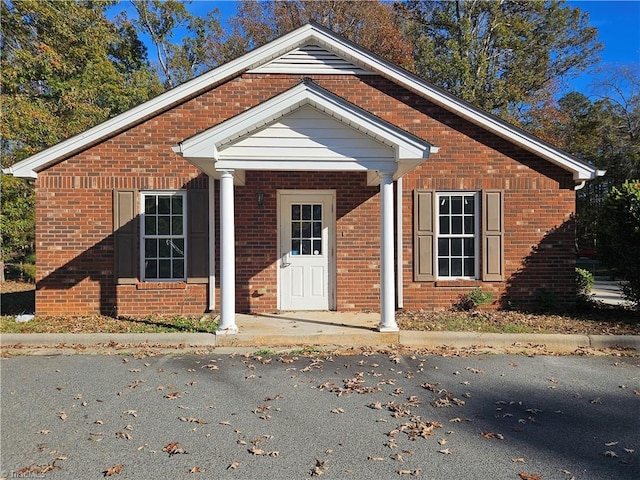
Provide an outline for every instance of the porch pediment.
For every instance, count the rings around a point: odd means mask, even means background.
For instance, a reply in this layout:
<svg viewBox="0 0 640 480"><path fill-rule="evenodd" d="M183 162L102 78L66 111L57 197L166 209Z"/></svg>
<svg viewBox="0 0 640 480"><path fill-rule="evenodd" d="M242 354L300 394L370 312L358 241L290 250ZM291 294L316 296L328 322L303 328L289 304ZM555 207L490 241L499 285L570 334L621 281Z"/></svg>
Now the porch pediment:
<svg viewBox="0 0 640 480"><path fill-rule="evenodd" d="M174 150L209 175L217 177L219 171L230 169L240 172L248 170L360 171L367 171L369 185L378 184L378 172L390 172L397 178L421 163L438 149L421 139L323 89L311 81L305 81L267 101L178 144Z"/></svg>

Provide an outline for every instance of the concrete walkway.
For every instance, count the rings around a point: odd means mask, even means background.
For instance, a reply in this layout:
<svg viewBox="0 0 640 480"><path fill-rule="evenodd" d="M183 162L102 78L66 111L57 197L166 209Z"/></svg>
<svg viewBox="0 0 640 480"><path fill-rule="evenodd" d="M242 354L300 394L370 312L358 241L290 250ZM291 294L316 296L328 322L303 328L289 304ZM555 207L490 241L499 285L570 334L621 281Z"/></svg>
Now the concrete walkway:
<svg viewBox="0 0 640 480"><path fill-rule="evenodd" d="M618 348L633 349L640 354L640 336L531 334L500 334L492 333L403 331L388 333L378 333L379 313L300 312L286 312L279 314L249 315L237 315L238 335L198 333L112 334L3 334L0 339L3 350L20 350L26 353L35 348L46 347L62 352L72 349L79 351L109 348L121 350L127 348L214 349L222 351L251 352L261 349L276 349L281 350L314 347L322 349L349 348L402 348L421 349L447 346L458 348L478 347L505 348L537 348L552 352L570 352L586 348Z"/></svg>
<svg viewBox="0 0 640 480"><path fill-rule="evenodd" d="M591 293L592 298L597 301L610 305L625 305L629 303L622 297L622 293L619 281L603 280L595 280Z"/></svg>

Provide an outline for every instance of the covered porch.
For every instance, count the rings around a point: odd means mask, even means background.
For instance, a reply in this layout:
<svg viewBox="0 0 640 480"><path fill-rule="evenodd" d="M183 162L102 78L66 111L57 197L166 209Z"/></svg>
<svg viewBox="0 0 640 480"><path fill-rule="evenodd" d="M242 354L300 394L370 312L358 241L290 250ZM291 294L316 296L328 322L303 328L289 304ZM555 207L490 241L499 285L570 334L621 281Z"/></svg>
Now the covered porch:
<svg viewBox="0 0 640 480"><path fill-rule="evenodd" d="M365 172L362 187L379 187L379 266L380 300L377 329L381 332L398 332L395 318L396 294L394 203L394 181L424 161L437 148L329 92L310 81L303 81L295 87L245 112L182 142L173 149L210 176L210 248L212 252L216 210L219 211L220 310L219 328L220 334L237 334L239 317L236 311L236 220L241 213L235 204L236 191L246 187L248 172L301 172L316 177L335 172ZM331 242L334 220L327 214L322 227L322 249L314 247L308 257L327 255L328 297L326 305L314 303L310 310L335 310L337 304L331 300L331 275L335 276L336 254ZM301 259L300 253L288 244L287 224L292 218L279 216L289 207L280 208L281 199L287 192L293 195L297 191L281 188L278 192L278 235L280 248L275 256L280 272L294 259ZM323 207L327 211L335 211L335 199L324 204L320 200L299 201L298 209ZM284 285L278 275L278 310L285 310ZM219 180L219 205L215 205L214 179ZM300 190L298 197L313 196L314 190ZM327 190L316 190L330 197L331 191L327 184ZM215 309L212 293L209 308ZM257 202L261 202L260 193L256 191ZM213 288L215 281L213 277L209 280Z"/></svg>

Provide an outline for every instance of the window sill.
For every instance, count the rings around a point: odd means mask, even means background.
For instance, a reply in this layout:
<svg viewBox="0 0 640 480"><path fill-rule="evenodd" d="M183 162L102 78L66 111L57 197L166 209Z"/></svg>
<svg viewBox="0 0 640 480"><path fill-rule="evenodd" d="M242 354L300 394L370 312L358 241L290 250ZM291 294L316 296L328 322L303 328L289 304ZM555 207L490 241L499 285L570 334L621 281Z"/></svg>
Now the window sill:
<svg viewBox="0 0 640 480"><path fill-rule="evenodd" d="M480 280L473 280L461 279L459 280L437 280L435 283L435 287L446 287L453 288L457 287L461 288L478 287L484 283Z"/></svg>
<svg viewBox="0 0 640 480"><path fill-rule="evenodd" d="M144 282L136 284L136 289L139 290L186 290L187 286L186 282L182 281L178 281L176 282Z"/></svg>

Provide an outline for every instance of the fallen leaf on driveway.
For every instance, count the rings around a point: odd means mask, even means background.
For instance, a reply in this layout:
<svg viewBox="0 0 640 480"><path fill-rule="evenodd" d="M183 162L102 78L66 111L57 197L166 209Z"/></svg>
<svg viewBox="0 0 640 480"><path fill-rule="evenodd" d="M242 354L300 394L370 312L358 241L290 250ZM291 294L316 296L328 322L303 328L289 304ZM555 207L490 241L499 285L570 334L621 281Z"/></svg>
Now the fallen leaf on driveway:
<svg viewBox="0 0 640 480"><path fill-rule="evenodd" d="M370 461L384 461L384 457L379 457L369 456L368 459Z"/></svg>
<svg viewBox="0 0 640 480"><path fill-rule="evenodd" d="M523 471L518 474L522 480L541 480L541 478L539 475L535 474L529 474Z"/></svg>
<svg viewBox="0 0 640 480"><path fill-rule="evenodd" d="M503 435L499 433L489 432L482 432L482 436L485 438L489 439L494 438L502 440L504 439L504 436Z"/></svg>
<svg viewBox="0 0 640 480"><path fill-rule="evenodd" d="M316 464L312 470L311 473L312 476L320 476L324 474L327 469L327 465L325 461L316 460Z"/></svg>
<svg viewBox="0 0 640 480"><path fill-rule="evenodd" d="M162 398L171 399L175 399L180 398L180 396L179 392L175 392L167 394Z"/></svg>
<svg viewBox="0 0 640 480"><path fill-rule="evenodd" d="M517 458L513 458L512 461L514 463L525 463L525 459L523 457L519 457Z"/></svg>
<svg viewBox="0 0 640 480"><path fill-rule="evenodd" d="M163 449L163 451L168 453L170 457L176 454L185 454L189 453L185 451L180 444L176 442L174 442L167 444Z"/></svg>
<svg viewBox="0 0 640 480"><path fill-rule="evenodd" d="M232 469L237 469L239 465L239 462L235 461L234 460L227 468L227 470Z"/></svg>
<svg viewBox="0 0 640 480"><path fill-rule="evenodd" d="M68 418L68 415L63 411L62 410L59 414L59 418L64 421Z"/></svg>
<svg viewBox="0 0 640 480"><path fill-rule="evenodd" d="M452 451L448 448L440 450L439 449L439 453L446 454L444 455L448 455L452 454Z"/></svg>
<svg viewBox="0 0 640 480"><path fill-rule="evenodd" d="M108 468L105 472L104 470L103 474L105 477L112 476L116 474L120 475L122 471L122 467L121 464L116 464L115 466Z"/></svg>
<svg viewBox="0 0 640 480"><path fill-rule="evenodd" d="M196 473L202 473L205 471L203 470L196 466L192 468L187 472L191 474Z"/></svg>
<svg viewBox="0 0 640 480"><path fill-rule="evenodd" d="M336 408L331 410L331 413L338 414L346 413L344 412L346 411L342 408Z"/></svg>
<svg viewBox="0 0 640 480"><path fill-rule="evenodd" d="M199 418L187 417L189 418L183 417L179 417L179 420L183 422L193 423L202 424L207 424L207 422L203 419Z"/></svg>
<svg viewBox="0 0 640 480"><path fill-rule="evenodd" d="M605 451L603 455L610 458L617 458L618 456L616 453L616 452L609 450L610 451Z"/></svg>

